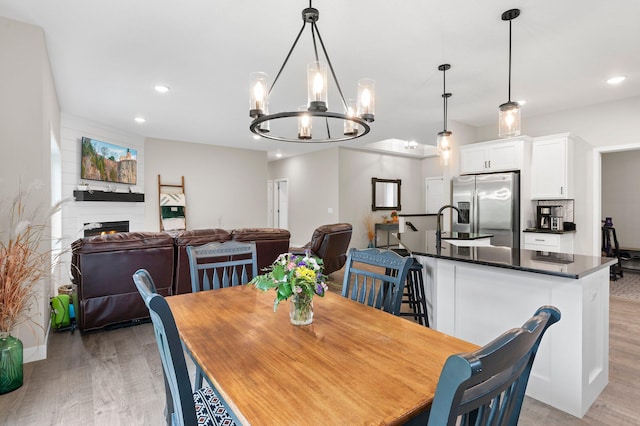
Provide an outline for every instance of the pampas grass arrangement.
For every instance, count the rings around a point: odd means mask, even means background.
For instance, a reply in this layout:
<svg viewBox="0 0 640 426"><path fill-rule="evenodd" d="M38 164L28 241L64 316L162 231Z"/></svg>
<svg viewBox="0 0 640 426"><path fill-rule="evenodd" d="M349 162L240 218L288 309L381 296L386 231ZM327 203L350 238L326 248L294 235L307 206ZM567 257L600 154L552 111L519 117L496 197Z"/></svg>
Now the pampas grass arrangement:
<svg viewBox="0 0 640 426"><path fill-rule="evenodd" d="M48 229L47 222L49 217L60 208L60 202L44 215L40 210L41 203L36 201L32 203L33 191L37 186L33 185L26 190L19 188L15 195L9 200L0 200L0 280L0 332L8 333L20 323L31 320L23 313L35 300L35 287L39 285L46 285L41 281L49 276L52 266L59 258L60 254L53 254L51 247L51 236L46 233Z"/></svg>

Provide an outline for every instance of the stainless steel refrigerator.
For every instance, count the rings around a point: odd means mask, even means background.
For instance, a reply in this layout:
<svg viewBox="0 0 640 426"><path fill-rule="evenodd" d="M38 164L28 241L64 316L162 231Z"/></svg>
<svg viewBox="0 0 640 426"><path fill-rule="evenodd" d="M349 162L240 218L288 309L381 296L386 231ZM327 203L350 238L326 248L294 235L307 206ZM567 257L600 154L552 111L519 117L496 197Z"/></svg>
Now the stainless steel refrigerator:
<svg viewBox="0 0 640 426"><path fill-rule="evenodd" d="M516 172L473 175L454 177L452 185L452 203L461 211L460 215L453 211L452 230L459 232L493 234L491 245L520 248L520 175Z"/></svg>

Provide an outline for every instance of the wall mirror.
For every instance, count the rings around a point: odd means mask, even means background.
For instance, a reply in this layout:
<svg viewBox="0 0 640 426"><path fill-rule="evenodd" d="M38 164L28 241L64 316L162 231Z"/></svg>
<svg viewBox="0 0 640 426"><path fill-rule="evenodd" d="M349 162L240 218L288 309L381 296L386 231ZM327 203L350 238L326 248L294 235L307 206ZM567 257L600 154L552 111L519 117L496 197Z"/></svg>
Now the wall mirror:
<svg viewBox="0 0 640 426"><path fill-rule="evenodd" d="M373 177L372 180L372 211L381 210L401 210L401 179L381 179Z"/></svg>

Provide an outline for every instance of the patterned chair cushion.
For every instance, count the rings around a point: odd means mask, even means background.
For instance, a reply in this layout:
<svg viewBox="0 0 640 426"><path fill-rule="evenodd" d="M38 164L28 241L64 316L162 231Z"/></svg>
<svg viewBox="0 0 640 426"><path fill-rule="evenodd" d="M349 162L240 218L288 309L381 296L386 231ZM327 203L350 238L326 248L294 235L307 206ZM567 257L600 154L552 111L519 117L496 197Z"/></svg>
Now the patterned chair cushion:
<svg viewBox="0 0 640 426"><path fill-rule="evenodd" d="M194 402L196 413L196 417L199 425L212 426L235 426L236 424L234 420L223 405L219 397L211 387L206 386L196 391L193 395Z"/></svg>

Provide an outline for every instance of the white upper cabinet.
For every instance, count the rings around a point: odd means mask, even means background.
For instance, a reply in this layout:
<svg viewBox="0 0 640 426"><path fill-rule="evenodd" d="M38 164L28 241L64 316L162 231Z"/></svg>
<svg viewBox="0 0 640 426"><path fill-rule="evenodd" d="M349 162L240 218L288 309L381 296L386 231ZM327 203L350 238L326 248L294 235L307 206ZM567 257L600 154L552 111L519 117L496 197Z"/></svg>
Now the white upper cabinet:
<svg viewBox="0 0 640 426"><path fill-rule="evenodd" d="M477 143L461 146L459 150L459 156L460 174L484 173L491 172L521 170L523 165L524 157L524 139L503 140Z"/></svg>
<svg viewBox="0 0 640 426"><path fill-rule="evenodd" d="M573 170L572 154L574 141L566 134L533 139L531 174L532 179L531 196L532 199L574 199Z"/></svg>

